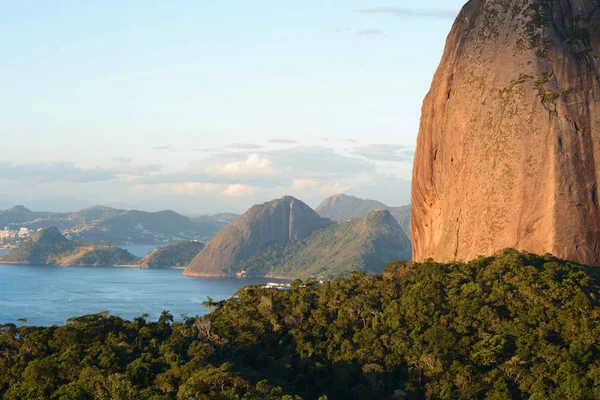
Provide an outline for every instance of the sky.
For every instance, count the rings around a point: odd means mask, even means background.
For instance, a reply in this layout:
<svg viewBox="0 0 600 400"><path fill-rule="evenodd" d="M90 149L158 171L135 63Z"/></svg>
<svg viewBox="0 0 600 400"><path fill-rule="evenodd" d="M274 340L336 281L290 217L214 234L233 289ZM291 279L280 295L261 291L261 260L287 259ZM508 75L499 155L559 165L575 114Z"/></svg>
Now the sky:
<svg viewBox="0 0 600 400"><path fill-rule="evenodd" d="M341 193L379 200L389 205L409 204L412 162L422 102L441 57L446 36L464 0L305 0L298 2L275 0L127 0L66 1L3 0L0 16L0 88L0 207L18 203L56 210L80 205L104 204L149 210L171 209L188 214L244 211L252 205L290 194L316 207L326 196Z"/></svg>

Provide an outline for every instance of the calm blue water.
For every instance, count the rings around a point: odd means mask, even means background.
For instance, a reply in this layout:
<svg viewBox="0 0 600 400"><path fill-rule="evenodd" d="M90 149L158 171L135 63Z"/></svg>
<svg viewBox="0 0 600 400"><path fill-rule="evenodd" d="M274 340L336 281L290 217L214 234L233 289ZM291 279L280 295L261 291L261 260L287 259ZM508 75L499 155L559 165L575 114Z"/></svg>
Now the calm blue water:
<svg viewBox="0 0 600 400"><path fill-rule="evenodd" d="M143 257L158 247L161 247L158 245L121 245L117 246L128 251L137 257Z"/></svg>
<svg viewBox="0 0 600 400"><path fill-rule="evenodd" d="M216 300L228 299L242 286L270 281L266 279L229 279L189 278L181 275L182 271L173 269L159 270L146 270L134 268L75 268L44 266L26 266L0 265L0 324L14 322L19 318L27 318L29 325L47 326L64 324L67 318L104 311L130 320L147 312L152 320L156 320L162 310L168 310L177 318L181 312L191 316L204 314L208 311L200 304L209 296Z"/></svg>

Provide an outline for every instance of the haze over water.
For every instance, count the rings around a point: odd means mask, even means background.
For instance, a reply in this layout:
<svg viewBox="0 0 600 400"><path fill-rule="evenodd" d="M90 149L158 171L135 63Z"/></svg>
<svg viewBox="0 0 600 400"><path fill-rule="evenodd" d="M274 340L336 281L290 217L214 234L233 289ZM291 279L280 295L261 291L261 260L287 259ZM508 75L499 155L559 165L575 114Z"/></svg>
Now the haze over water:
<svg viewBox="0 0 600 400"><path fill-rule="evenodd" d="M130 320L147 312L152 320L156 320L162 310L169 310L177 319L182 312L190 316L203 315L208 311L201 304L209 296L216 300L222 300L231 297L240 287L268 281L267 279L210 279L188 278L181 275L181 270L168 269L164 270L145 270L134 268L113 268L109 267L83 268L44 266L20 266L0 264L0 324L9 323L17 323L18 318L27 318L27 324L45 326L65 324L68 318L106 311Z"/></svg>

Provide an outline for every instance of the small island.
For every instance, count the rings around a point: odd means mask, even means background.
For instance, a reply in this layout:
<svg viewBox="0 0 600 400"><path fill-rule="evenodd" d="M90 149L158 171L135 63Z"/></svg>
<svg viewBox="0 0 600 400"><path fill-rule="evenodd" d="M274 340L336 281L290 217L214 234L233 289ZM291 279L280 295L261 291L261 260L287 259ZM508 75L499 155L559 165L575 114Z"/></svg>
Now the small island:
<svg viewBox="0 0 600 400"><path fill-rule="evenodd" d="M139 261L139 267L145 269L168 268L185 268L204 247L203 243L196 241L184 241L155 249Z"/></svg>

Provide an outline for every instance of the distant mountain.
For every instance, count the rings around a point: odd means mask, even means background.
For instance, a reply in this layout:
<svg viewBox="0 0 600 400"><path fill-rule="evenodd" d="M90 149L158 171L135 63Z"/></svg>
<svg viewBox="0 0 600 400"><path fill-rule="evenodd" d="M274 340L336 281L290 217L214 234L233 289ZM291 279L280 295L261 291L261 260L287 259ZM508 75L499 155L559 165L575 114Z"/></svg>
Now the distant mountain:
<svg viewBox="0 0 600 400"><path fill-rule="evenodd" d="M114 243L126 243L149 244L180 241L189 238L200 239L203 234L195 223L189 218L171 211L149 212L130 210L81 226L77 226L67 231L79 239L93 242L104 241Z"/></svg>
<svg viewBox="0 0 600 400"><path fill-rule="evenodd" d="M304 203L290 196L286 196L280 199L254 206L243 215L220 231L194 259L186 269L183 274L193 276L225 276L232 275L239 271L238 266L256 254L261 247L271 243L291 242L306 238L314 231L330 225L332 222L328 219L321 218L317 213Z"/></svg>
<svg viewBox="0 0 600 400"><path fill-rule="evenodd" d="M15 206L5 211L0 211L0 230L7 226L11 230L17 230L22 227L34 230L55 226L60 230L78 240L93 242L105 242L117 244L127 243L146 244L172 243L188 240L208 241L220 230L239 216L234 214L216 214L201 216L191 219L172 211L148 212L133 210L126 210L97 205L75 212L65 213L35 212L23 206Z"/></svg>
<svg viewBox="0 0 600 400"><path fill-rule="evenodd" d="M156 249L143 258L139 263L140 268L145 268L149 269L158 268L171 268L186 267L204 247L203 243L196 241L184 241Z"/></svg>
<svg viewBox="0 0 600 400"><path fill-rule="evenodd" d="M388 209L392 215L396 220L407 236L410 240L410 225L411 205L404 205L406 206L394 207L388 207Z"/></svg>
<svg viewBox="0 0 600 400"><path fill-rule="evenodd" d="M64 219L77 222L77 224L84 224L113 217L125 212L124 210L100 205L96 205L70 214Z"/></svg>
<svg viewBox="0 0 600 400"><path fill-rule="evenodd" d="M8 253L0 257L0 263L10 263L44 265L82 266L87 265L119 265L132 264L138 261L136 257L124 250L116 247L85 244L72 241L65 238L55 226L38 230L24 242Z"/></svg>
<svg viewBox="0 0 600 400"><path fill-rule="evenodd" d="M410 212L411 206L409 205L398 207L390 207L378 201L365 199L360 198L343 194L337 194L325 199L315 210L323 217L329 218L333 220L340 221L355 217L360 217L364 216L371 211L378 210L389 210L397 221L409 239L410 237Z"/></svg>
<svg viewBox="0 0 600 400"><path fill-rule="evenodd" d="M43 219L52 217L58 215L53 213L45 212L35 212L22 205L17 205L0 212L0 229L2 229L6 226L9 226L13 224L18 224L39 219Z"/></svg>
<svg viewBox="0 0 600 400"><path fill-rule="evenodd" d="M103 206L94 206L77 212L71 213L36 212L29 209L23 206L18 205L10 208L5 211L0 211L0 228L7 226L11 229L17 229L21 227L25 227L32 230L54 226L61 230L69 229L78 225L85 224L122 213L125 211Z"/></svg>
<svg viewBox="0 0 600 400"><path fill-rule="evenodd" d="M269 245L263 247L251 258L237 267L253 276L262 275L295 278L306 278L310 277L327 278L341 277L352 271L360 271L368 273L380 273L391 261L411 259L411 243L388 210L375 210L362 217L349 219L314 232L306 239L292 243Z"/></svg>
<svg viewBox="0 0 600 400"><path fill-rule="evenodd" d="M381 209L388 209L388 206L378 201L363 199L343 194L337 194L325 199L315 210L319 215L333 220L340 221L351 218L364 216L371 211Z"/></svg>
<svg viewBox="0 0 600 400"><path fill-rule="evenodd" d="M192 218L192 221L195 222L202 231L207 233L207 236L211 237L215 235L222 229L229 224L239 218L240 214L226 213L217 213L211 214L197 216Z"/></svg>
<svg viewBox="0 0 600 400"><path fill-rule="evenodd" d="M361 218L354 218L336 223L328 219L320 218L316 212L300 201L291 197L281 199L255 206L219 233L196 257L183 274L191 276L232 276L243 271L253 276L280 276L292 278L314 276L331 278L341 276L350 271L381 272L389 262L399 259L410 259L410 242L388 210L373 211Z"/></svg>
<svg viewBox="0 0 600 400"><path fill-rule="evenodd" d="M5 212L8 214L19 215L25 215L30 214L33 212L32 211L25 207L21 205L17 205L7 209Z"/></svg>

